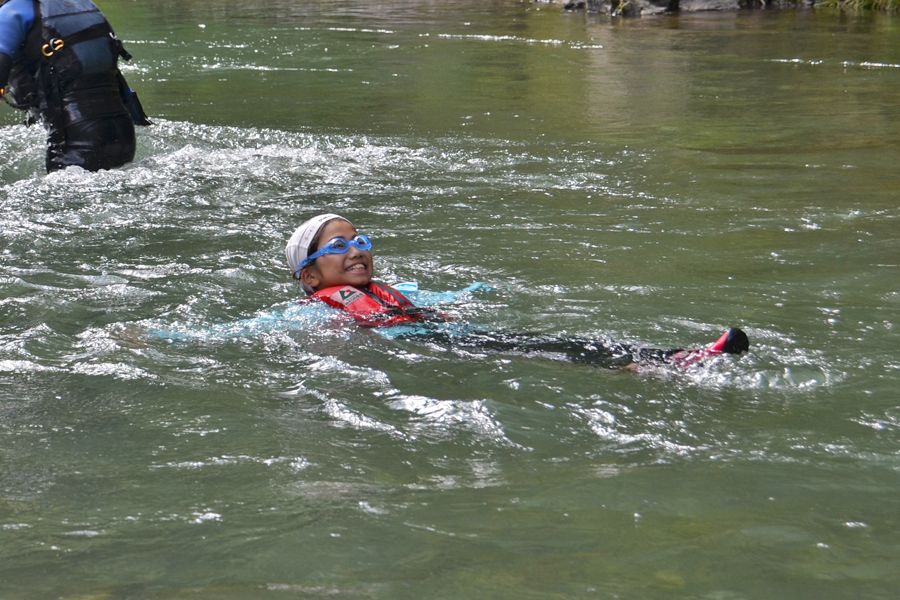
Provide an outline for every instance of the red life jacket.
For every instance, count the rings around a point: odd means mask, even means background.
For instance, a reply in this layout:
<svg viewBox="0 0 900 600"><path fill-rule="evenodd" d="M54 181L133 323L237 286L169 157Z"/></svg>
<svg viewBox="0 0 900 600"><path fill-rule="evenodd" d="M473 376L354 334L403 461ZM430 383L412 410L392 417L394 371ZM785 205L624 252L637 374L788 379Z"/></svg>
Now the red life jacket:
<svg viewBox="0 0 900 600"><path fill-rule="evenodd" d="M362 325L376 327L421 321L431 311L418 309L413 303L397 290L376 282L371 282L363 288L349 285L329 287L318 291L310 297L347 312Z"/></svg>

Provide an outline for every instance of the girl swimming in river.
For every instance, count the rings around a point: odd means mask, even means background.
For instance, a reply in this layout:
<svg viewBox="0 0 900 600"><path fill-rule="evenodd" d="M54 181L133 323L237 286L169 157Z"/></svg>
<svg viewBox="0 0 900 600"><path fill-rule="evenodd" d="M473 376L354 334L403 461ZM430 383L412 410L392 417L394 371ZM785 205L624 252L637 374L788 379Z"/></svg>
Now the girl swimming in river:
<svg viewBox="0 0 900 600"><path fill-rule="evenodd" d="M319 301L343 311L362 326L375 328L417 325L404 328L404 339L425 341L443 346L491 353L540 356L570 362L636 370L643 364L670 364L683 369L713 355L724 353L739 354L749 348L748 338L740 329L732 328L706 349L696 350L643 348L628 344L579 339L557 338L546 335L473 332L456 333L428 325L449 321L448 317L434 310L416 306L398 290L372 280L374 273L371 240L358 232L348 220L336 214L322 214L306 221L295 230L286 247L285 254L294 277L312 301Z"/></svg>

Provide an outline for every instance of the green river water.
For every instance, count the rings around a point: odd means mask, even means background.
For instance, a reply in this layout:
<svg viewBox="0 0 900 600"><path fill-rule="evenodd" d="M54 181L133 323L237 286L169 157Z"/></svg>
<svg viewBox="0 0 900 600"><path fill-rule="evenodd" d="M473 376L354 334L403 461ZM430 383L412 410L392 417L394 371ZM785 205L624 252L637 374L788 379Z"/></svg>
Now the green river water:
<svg viewBox="0 0 900 600"><path fill-rule="evenodd" d="M897 598L900 579L900 17L803 10L700 14L621 21L518 0L242 1L107 0L99 3L135 58L122 68L156 125L139 131L137 160L116 171L43 173L43 131L25 128L9 106L0 115L0 599L332 598L763 599ZM487 329L631 341L668 347L702 347L732 325L749 333L751 352L717 359L690 371L637 374L528 357L488 355L426 346L335 323L319 308L300 305L282 250L297 224L325 210L345 215L373 239L377 279L443 294L483 281L489 287L460 295L419 296L455 318Z"/></svg>

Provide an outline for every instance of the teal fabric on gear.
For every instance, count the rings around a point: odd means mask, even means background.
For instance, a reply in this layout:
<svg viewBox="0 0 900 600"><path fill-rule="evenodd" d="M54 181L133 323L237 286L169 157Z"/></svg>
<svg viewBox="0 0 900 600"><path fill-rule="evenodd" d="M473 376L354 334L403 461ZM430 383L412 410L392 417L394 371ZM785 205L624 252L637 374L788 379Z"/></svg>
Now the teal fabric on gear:
<svg viewBox="0 0 900 600"><path fill-rule="evenodd" d="M276 308L258 313L255 317L203 328L182 327L176 326L151 330L146 334L150 338L173 341L200 341L246 337L273 331L310 329L324 325L340 317L343 313L320 302L292 303L284 308ZM471 325L456 322L438 323L424 323L418 324L407 324L375 329L378 334L388 339L428 334L437 330L450 334L462 334L464 329L470 333ZM479 281L459 291L435 292L421 290L404 292L413 303L422 308L434 308L455 302L464 296L477 290L490 291L490 287Z"/></svg>

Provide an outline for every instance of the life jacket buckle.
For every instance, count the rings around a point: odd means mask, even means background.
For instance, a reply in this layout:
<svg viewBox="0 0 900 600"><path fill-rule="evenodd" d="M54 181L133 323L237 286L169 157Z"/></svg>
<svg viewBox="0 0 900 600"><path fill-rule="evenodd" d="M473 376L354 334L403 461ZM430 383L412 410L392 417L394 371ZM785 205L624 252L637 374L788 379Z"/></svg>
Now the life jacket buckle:
<svg viewBox="0 0 900 600"><path fill-rule="evenodd" d="M44 56L49 58L56 52L62 49L65 45L64 41L59 38L52 38L48 43L43 45L41 51Z"/></svg>

